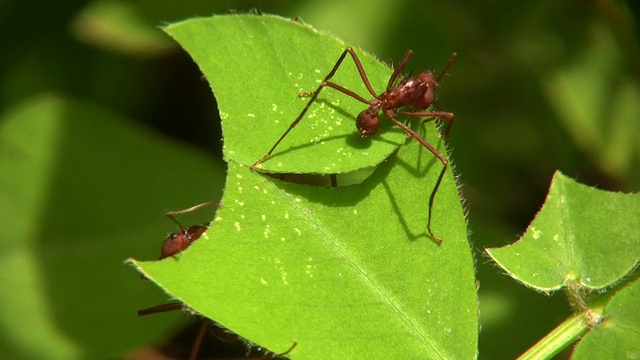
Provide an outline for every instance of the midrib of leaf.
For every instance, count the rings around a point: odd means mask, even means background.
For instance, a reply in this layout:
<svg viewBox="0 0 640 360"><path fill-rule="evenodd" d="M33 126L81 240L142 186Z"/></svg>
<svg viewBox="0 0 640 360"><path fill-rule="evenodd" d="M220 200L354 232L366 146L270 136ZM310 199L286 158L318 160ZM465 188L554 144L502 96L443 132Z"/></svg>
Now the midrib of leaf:
<svg viewBox="0 0 640 360"><path fill-rule="evenodd" d="M560 210L563 214L560 218L561 222L562 237L566 239L565 243L567 255L567 266L568 268L567 275L564 280L564 284L575 282L580 279L581 275L577 267L577 255L574 250L573 241L575 238L575 231L573 231L573 223L572 219L571 206L561 206L566 202L571 202L567 195L567 190L565 182L560 182L559 185L555 191L559 197L558 201L560 204Z"/></svg>
<svg viewBox="0 0 640 360"><path fill-rule="evenodd" d="M444 352L433 341L429 341L428 332L405 308L400 301L394 300L395 299L382 283L376 280L374 276L368 275L375 272L367 271L366 261L360 260L360 257L345 251L346 246L339 246L339 237L331 233L321 222L318 217L314 217L307 213L301 205L295 201L295 196L281 189L273 183L267 183L292 205L292 207L321 235L328 247L333 249L344 261L348 263L353 270L371 290L375 297L381 300L392 312L396 314L401 323L411 330L409 333L418 337L422 345L425 350L425 354L434 353L442 354ZM395 157L397 153L394 153L391 157Z"/></svg>

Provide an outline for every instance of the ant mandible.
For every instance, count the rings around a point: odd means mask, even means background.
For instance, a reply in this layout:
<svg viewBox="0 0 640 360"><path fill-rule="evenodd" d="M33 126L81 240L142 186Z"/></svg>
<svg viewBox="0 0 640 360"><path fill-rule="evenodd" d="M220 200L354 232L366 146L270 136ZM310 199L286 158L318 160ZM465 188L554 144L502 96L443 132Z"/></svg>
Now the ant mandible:
<svg viewBox="0 0 640 360"><path fill-rule="evenodd" d="M323 88L330 87L369 106L357 116L356 125L361 136L366 137L375 134L379 128L379 114L381 110L389 120L401 128L409 136L415 139L428 150L443 164L443 168L431 193L428 205L429 209L427 229L430 236L440 244L444 240L434 234L431 228L433 206L435 197L448 167L448 160L431 145L413 130L402 122L397 120L395 116L400 115L412 118L432 118L424 121L438 118L450 121L445 132L445 137L450 130L454 117L453 113L441 111L423 111L434 105L439 109L435 101L435 90L444 75L455 61L458 54L454 53L440 75L436 78L430 70L423 70L416 76L409 76L404 78L396 85L396 81L413 53L410 49L391 75L385 91L379 95L374 90L358 57L352 48L346 48L333 68L313 93L301 92L299 96L310 96L310 99L302 111L280 138L275 143L268 153L251 166L251 171L269 158L275 149L288 134L302 119ZM373 98L369 100L329 80L334 76L348 53L351 57L365 86ZM399 111L399 109L411 106L412 111Z"/></svg>

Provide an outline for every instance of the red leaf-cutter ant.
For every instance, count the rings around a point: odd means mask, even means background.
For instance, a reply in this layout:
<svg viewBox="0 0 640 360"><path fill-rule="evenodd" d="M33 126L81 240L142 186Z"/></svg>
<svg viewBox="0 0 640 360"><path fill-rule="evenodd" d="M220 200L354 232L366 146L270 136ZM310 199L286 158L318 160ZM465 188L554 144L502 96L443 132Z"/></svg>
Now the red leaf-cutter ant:
<svg viewBox="0 0 640 360"><path fill-rule="evenodd" d="M166 215L177 224L180 229L180 231L170 234L164 241L161 248L161 254L159 259L162 259L176 255L185 250L203 235L208 230L209 224L199 225L193 225L188 228L184 228L178 220L174 217L177 215L191 212L207 206L218 206L219 204L215 202L205 202L183 210L171 211L167 212Z"/></svg>
<svg viewBox="0 0 640 360"><path fill-rule="evenodd" d="M441 74L436 78L431 70L423 70L416 76L409 75L396 83L413 52L410 49L391 75L385 91L378 95L373 88L358 57L352 48L346 48L333 68L314 92L301 92L299 96L309 96L310 99L302 111L289 127L264 156L251 166L252 170L268 159L279 144L302 119L321 91L326 87L332 88L369 106L357 116L356 127L362 137L371 136L379 130L379 115L381 110L390 121L404 130L407 135L415 139L428 150L442 163L443 167L429 199L429 209L427 231L438 243L442 243L442 238L435 235L431 229L433 202L448 166L448 160L412 129L402 122L396 119L396 114L413 118L431 118L424 121L438 118L450 121L445 132L447 136L454 119L453 113L441 111L423 111L434 105L439 109L435 101L435 91L441 80L455 60L457 54L453 54ZM373 98L369 100L344 87L329 80L334 76L347 54L351 55L362 81ZM401 111L400 109L409 107L412 111Z"/></svg>

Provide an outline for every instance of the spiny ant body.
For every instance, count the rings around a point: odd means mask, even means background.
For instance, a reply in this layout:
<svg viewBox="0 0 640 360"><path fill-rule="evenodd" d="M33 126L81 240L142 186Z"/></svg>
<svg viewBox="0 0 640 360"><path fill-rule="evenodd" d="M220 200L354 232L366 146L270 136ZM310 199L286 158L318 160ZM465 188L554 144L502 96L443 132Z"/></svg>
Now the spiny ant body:
<svg viewBox="0 0 640 360"><path fill-rule="evenodd" d="M435 91L441 79L453 63L457 55L454 53L437 79L430 70L424 70L416 76L409 76L396 83L413 52L410 49L391 75L385 91L378 95L373 88L359 59L352 48L346 48L333 68L313 93L301 92L299 96L309 96L310 98L303 110L271 148L268 153L251 166L251 171L268 159L279 144L302 119L323 88L330 87L369 106L358 114L356 121L356 127L362 137L371 136L379 131L379 115L381 111L393 123L403 129L407 135L415 139L435 156L442 163L443 167L429 199L427 231L438 243L442 243L442 239L434 234L431 229L432 211L435 197L448 167L448 160L413 130L402 122L396 119L396 114L413 118L429 118L425 121L438 118L450 121L445 132L447 136L455 115L449 112L439 111L424 111L433 105L439 109L435 101ZM369 100L344 87L329 80L334 76L347 54L351 55L362 81L373 98ZM401 109L410 107L410 111L402 111Z"/></svg>

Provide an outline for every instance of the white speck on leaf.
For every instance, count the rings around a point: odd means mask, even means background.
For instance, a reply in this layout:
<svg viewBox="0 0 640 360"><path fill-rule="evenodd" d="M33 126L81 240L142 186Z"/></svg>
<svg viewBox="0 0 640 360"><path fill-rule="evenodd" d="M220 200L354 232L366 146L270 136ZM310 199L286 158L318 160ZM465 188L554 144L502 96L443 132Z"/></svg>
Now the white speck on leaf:
<svg viewBox="0 0 640 360"><path fill-rule="evenodd" d="M294 228L294 229L299 236L301 235L301 230L297 228Z"/></svg>
<svg viewBox="0 0 640 360"><path fill-rule="evenodd" d="M254 118L256 117L255 114L250 113L246 115L249 117Z"/></svg>
<svg viewBox="0 0 640 360"><path fill-rule="evenodd" d="M237 231L241 231L241 227L239 222L235 222L234 225L236 227Z"/></svg>
<svg viewBox="0 0 640 360"><path fill-rule="evenodd" d="M541 233L541 231L536 229L534 228L536 227L532 227L531 229L533 233L532 236L534 239L538 239L540 237Z"/></svg>

